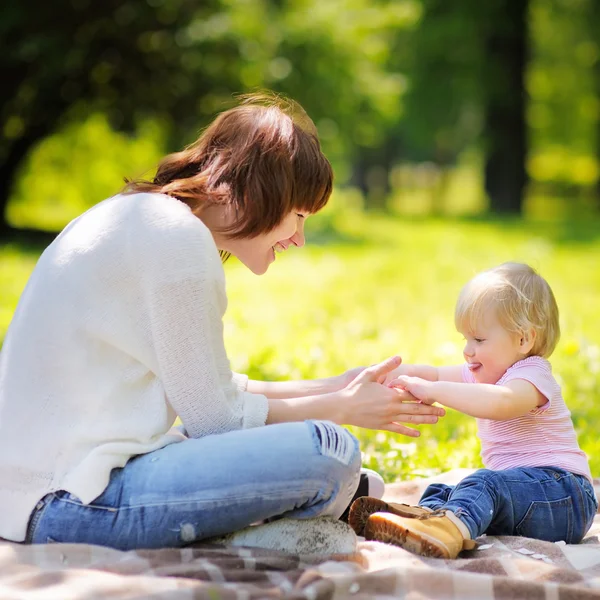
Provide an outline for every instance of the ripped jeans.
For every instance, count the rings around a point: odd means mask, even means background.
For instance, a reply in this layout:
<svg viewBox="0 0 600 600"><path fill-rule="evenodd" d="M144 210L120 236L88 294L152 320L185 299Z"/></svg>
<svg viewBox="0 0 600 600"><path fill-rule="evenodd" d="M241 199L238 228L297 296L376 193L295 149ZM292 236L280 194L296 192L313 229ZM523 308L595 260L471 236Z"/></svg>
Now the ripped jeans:
<svg viewBox="0 0 600 600"><path fill-rule="evenodd" d="M140 548L179 547L207 538L239 530L253 523L276 517L287 517L301 519L327 515L337 518L344 512L358 486L361 458L358 441L345 429L327 421L307 421L272 425L182 441L147 454L134 457L122 468L113 469L108 488L87 506L67 491L53 492L40 500L30 518L26 543L68 542L97 544L124 550Z"/></svg>

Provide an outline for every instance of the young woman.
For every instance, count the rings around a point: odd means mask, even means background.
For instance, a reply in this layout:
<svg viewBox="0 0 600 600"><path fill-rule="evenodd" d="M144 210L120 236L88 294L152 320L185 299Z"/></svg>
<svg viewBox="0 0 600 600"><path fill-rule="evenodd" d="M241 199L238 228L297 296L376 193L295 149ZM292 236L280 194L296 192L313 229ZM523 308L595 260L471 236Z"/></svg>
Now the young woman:
<svg viewBox="0 0 600 600"><path fill-rule="evenodd" d="M122 193L100 203L70 223L42 255L18 304L0 358L0 536L20 543L85 542L123 549L177 546L235 530L274 516L305 518L322 515L341 516L357 489L361 457L357 441L339 423L419 435L401 423L434 423L444 410L412 402L409 394L380 385L386 374L400 363L396 357L364 370L355 369L334 378L301 382L257 382L231 372L224 345L222 320L227 304L221 254L231 253L256 274L264 273L280 251L304 244L304 222L327 203L332 187L332 170L321 150L314 125L298 105L274 98L249 97L238 106L219 115L192 146L162 159L153 181L131 181ZM170 428L178 415L187 435Z"/></svg>

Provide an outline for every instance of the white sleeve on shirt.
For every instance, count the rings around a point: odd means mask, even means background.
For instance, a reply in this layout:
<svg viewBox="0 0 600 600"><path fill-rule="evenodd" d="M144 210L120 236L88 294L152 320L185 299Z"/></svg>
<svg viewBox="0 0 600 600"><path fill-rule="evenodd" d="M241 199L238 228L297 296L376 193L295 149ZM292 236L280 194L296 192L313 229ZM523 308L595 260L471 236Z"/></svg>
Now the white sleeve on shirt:
<svg viewBox="0 0 600 600"><path fill-rule="evenodd" d="M134 259L139 269L145 313L149 322L149 334L156 361L155 368L169 402L181 420L191 438L264 425L268 411L268 401L265 396L246 393L247 377L233 376L225 350L222 319L227 305L223 268L211 234L199 219L190 214L190 218L178 219L173 224L165 220L153 221L143 229L142 239L132 240Z"/></svg>
<svg viewBox="0 0 600 600"><path fill-rule="evenodd" d="M162 383L168 400L180 418L190 437L200 437L211 434L264 425L267 417L268 405L266 397L239 390L240 379L232 376L224 347L222 319L216 304L215 282L187 279L182 281L162 285L150 294L151 331Z"/></svg>

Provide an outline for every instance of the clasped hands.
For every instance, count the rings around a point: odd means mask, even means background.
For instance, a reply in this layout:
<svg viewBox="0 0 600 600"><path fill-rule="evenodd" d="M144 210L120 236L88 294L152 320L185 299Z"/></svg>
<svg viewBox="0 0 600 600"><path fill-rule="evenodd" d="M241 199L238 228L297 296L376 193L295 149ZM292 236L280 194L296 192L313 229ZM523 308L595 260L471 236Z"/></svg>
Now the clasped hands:
<svg viewBox="0 0 600 600"><path fill-rule="evenodd" d="M405 425L433 424L446 413L443 408L429 405L416 382L405 381L415 379L422 382L419 378L394 377L389 374L401 364L401 358L396 356L366 368L351 369L340 377L345 378L342 393L348 397L345 406L347 410L344 420L347 424L367 428L385 430L413 437L419 437L419 431Z"/></svg>

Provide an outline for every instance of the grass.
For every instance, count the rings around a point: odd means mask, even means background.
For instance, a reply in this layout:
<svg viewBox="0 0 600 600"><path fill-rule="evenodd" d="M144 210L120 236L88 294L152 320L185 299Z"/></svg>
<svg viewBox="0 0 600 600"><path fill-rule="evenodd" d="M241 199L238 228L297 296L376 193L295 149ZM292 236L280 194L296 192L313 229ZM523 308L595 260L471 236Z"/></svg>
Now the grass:
<svg viewBox="0 0 600 600"><path fill-rule="evenodd" d="M526 261L539 269L552 285L561 310L562 339L551 360L574 418L582 448L588 453L594 474L600 475L600 325L597 309L600 292L600 222L529 222L521 220L450 219L404 218L363 213L357 209L339 210L344 197L337 197L330 210L308 221L309 243L304 250L293 249L280 256L265 277L255 277L233 259L227 263L229 306L224 329L232 367L255 378L279 379L317 377L339 373L350 367L373 363L393 354L400 354L406 362L453 364L462 362L462 338L454 331L452 314L455 299L462 284L477 271L508 260ZM474 419L450 411L437 426L422 426L419 440L376 431L353 429L362 441L365 465L379 470L389 480L434 474L450 468L481 466ZM5 332L20 293L34 265L39 250L14 246L0 246L0 339Z"/></svg>

